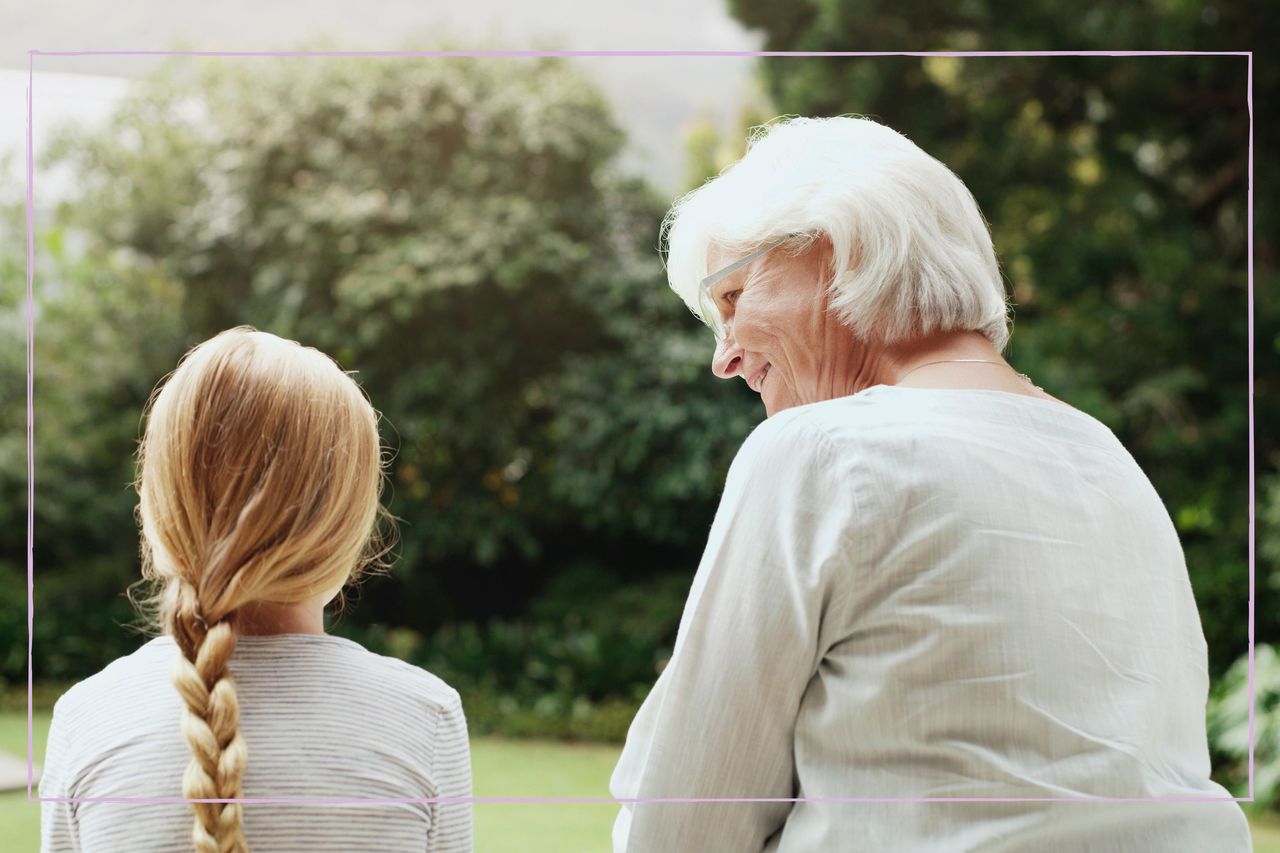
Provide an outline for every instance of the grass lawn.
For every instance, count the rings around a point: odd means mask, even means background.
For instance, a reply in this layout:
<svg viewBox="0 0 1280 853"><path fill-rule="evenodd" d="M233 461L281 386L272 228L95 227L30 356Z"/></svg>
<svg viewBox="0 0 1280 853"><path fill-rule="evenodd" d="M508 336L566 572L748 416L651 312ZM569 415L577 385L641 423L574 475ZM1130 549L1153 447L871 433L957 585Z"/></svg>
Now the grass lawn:
<svg viewBox="0 0 1280 853"><path fill-rule="evenodd" d="M610 778L620 747L528 741L511 741L487 738L472 742L474 795L478 797L607 797ZM479 851L527 851L531 853L597 853L610 849L610 831L619 807L612 803L523 804L479 803L473 805L475 849Z"/></svg>
<svg viewBox="0 0 1280 853"><path fill-rule="evenodd" d="M619 750L615 747L578 745L486 738L473 741L474 794L478 797L608 797L607 783ZM596 853L609 850L609 832L618 807L612 804L505 804L479 803L474 805L475 848L482 853ZM36 853L39 848L39 803L27 802L25 791L0 794L0 821L8 853ZM26 754L26 714L4 713L0 715L0 749L21 756ZM1253 821L1254 853L1280 853L1280 817L1269 817ZM42 760L49 719L47 713L35 717L36 761Z"/></svg>
<svg viewBox="0 0 1280 853"><path fill-rule="evenodd" d="M1267 816L1259 819L1251 820L1251 824L1253 839L1253 848L1256 853L1280 853L1280 817L1272 816Z"/></svg>

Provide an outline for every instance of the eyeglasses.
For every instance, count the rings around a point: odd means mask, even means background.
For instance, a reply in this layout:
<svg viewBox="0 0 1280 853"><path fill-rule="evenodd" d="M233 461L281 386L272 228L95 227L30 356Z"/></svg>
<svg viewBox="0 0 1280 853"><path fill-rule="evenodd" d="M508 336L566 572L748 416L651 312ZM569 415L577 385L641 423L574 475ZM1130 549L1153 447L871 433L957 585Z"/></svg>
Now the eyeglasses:
<svg viewBox="0 0 1280 853"><path fill-rule="evenodd" d="M718 282L756 260L786 242L793 235L788 235L765 245L701 280L699 288L699 307L703 321L715 334L717 341L725 341L728 331L727 326L723 321L711 295L711 288Z"/></svg>

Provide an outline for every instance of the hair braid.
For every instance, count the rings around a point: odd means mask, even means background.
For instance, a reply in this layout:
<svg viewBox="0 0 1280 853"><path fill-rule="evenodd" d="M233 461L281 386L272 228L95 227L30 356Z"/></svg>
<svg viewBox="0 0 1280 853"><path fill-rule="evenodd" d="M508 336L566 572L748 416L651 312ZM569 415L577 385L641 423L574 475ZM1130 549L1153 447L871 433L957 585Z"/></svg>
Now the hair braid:
<svg viewBox="0 0 1280 853"><path fill-rule="evenodd" d="M191 800L243 798L242 784L247 755L246 745L238 730L238 703L234 684L227 665L236 645L236 635L229 619L206 625L194 586L179 580L178 603L172 618L173 635L181 651L171 677L184 701L182 730L193 756L183 776L183 796ZM196 817L192 835L196 853L248 853L249 848L243 832L243 812L241 803L191 802Z"/></svg>
<svg viewBox="0 0 1280 853"><path fill-rule="evenodd" d="M191 756L183 777L183 796L189 800L241 799L248 750L238 731L239 700L229 669L241 613L254 604L322 606L365 569L380 567L390 545L379 530L379 519L392 521L379 499L385 475L377 413L358 384L336 362L319 351L248 327L235 327L190 349L148 402L146 431L140 443L136 481L142 574L149 594L141 606L156 627L172 635L180 651L171 677L183 701L182 728ZM192 802L196 853L247 853L243 806L239 803Z"/></svg>

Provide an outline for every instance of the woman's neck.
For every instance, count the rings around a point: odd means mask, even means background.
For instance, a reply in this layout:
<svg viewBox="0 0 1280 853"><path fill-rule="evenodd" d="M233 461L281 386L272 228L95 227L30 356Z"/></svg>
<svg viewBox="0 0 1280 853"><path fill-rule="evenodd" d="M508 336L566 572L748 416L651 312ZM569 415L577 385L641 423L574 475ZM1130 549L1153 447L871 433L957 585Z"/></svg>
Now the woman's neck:
<svg viewBox="0 0 1280 853"><path fill-rule="evenodd" d="M901 345L885 352L881 384L911 387L945 389L988 389L1061 402L1038 387L1033 380L1018 372L982 334L977 332L939 333Z"/></svg>

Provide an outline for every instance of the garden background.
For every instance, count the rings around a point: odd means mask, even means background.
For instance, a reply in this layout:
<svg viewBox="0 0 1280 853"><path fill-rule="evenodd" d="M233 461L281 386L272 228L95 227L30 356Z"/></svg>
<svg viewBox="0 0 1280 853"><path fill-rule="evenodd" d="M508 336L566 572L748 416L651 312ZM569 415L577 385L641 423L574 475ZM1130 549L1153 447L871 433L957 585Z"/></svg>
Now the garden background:
<svg viewBox="0 0 1280 853"><path fill-rule="evenodd" d="M477 750L477 796L600 796L625 726L663 666L731 457L764 410L748 388L711 377L711 338L664 285L657 228L674 195L624 157L628 135L588 64L552 58L181 59L139 79L102 126L65 128L40 153L38 169L72 176L72 192L37 221L35 297L35 632L32 656L39 724L57 692L145 641L124 593L139 568L130 484L143 402L189 345L243 322L323 349L356 374L381 412L392 460L387 505L401 521L395 568L358 586L330 630L434 671L461 691ZM1216 778L1245 793L1248 560L1247 61L1244 57L762 58L732 121L697 120L669 144L681 150L683 192L740 156L749 128L780 114L872 116L901 131L949 166L970 186L988 219L1016 310L1010 360L1046 388L1111 426L1153 480L1181 535L1209 646L1214 693L1209 710ZM857 0L795 5L732 0L728 10L770 50L1127 48L1246 49L1275 33L1275 21L1193 2L1024 4L1013 14L970 3L943 14L909 3L889 13ZM1260 158L1255 186L1258 778L1257 820L1280 796L1280 667L1273 653L1280 574L1280 414L1273 170ZM3 203L0 418L0 668L11 718L26 699L25 227L21 185L9 183ZM587 806L580 849L602 849L613 809ZM477 806L478 835L500 850L499 809ZM1275 123L1263 115L1253 129L1258 152L1280 150ZM1277 91L1274 66L1255 65L1254 93ZM30 827L31 809L0 799L0 812ZM545 768L560 761L584 771L556 781ZM548 752L547 740L601 744Z"/></svg>

